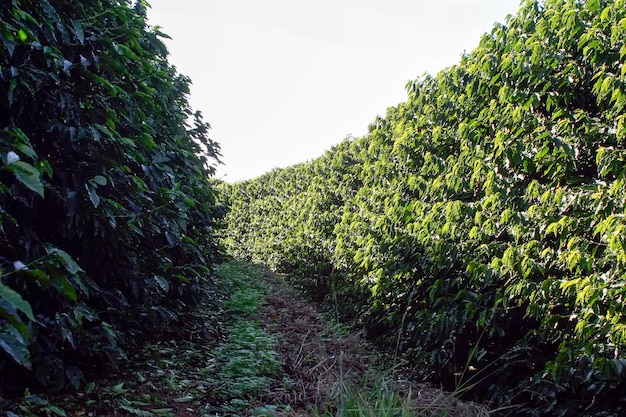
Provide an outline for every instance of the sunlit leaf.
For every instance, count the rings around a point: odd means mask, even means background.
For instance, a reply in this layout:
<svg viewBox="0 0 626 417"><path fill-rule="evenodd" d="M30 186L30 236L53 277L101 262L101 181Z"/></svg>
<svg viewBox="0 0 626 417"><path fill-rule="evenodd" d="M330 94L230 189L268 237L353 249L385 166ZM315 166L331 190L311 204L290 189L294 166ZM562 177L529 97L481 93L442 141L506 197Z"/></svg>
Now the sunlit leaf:
<svg viewBox="0 0 626 417"><path fill-rule="evenodd" d="M28 40L28 35L23 29L19 29L18 34L18 38L19 36L20 41L25 42Z"/></svg>

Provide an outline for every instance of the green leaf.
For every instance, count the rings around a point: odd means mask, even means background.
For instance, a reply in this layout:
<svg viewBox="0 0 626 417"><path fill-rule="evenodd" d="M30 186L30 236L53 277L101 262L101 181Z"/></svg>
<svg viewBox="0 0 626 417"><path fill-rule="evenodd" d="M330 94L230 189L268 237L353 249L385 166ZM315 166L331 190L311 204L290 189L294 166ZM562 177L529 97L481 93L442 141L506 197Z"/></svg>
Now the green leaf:
<svg viewBox="0 0 626 417"><path fill-rule="evenodd" d="M86 184L85 183L85 188L86 188L88 192L89 198L95 208L99 207L100 202L100 198L97 194L95 189L90 187Z"/></svg>
<svg viewBox="0 0 626 417"><path fill-rule="evenodd" d="M26 32L23 29L19 29L18 34L19 39L23 42L25 42L28 40L28 36Z"/></svg>
<svg viewBox="0 0 626 417"><path fill-rule="evenodd" d="M169 292L169 284L166 279L161 276L157 276L159 275L155 276L155 279L159 285L166 293Z"/></svg>
<svg viewBox="0 0 626 417"><path fill-rule="evenodd" d="M117 394L122 394L128 392L128 389L124 387L124 382L123 382L116 385L111 388L112 392L116 393Z"/></svg>
<svg viewBox="0 0 626 417"><path fill-rule="evenodd" d="M0 317L2 317L10 321L11 323L11 319L21 321L21 319L19 319L19 314L17 309L11 304L2 298L0 298Z"/></svg>
<svg viewBox="0 0 626 417"><path fill-rule="evenodd" d="M114 138L114 134L105 126L100 124L94 124L94 126L97 130L105 135L109 138ZM104 78L103 81L106 81ZM112 86L111 86L112 88L114 87Z"/></svg>
<svg viewBox="0 0 626 417"><path fill-rule="evenodd" d="M50 164L47 160L40 160L39 163L39 168L48 175L49 178L53 178L53 172L52 168Z"/></svg>
<svg viewBox="0 0 626 417"><path fill-rule="evenodd" d="M143 410L129 406L125 405L121 405L121 408L129 413L136 415L140 417L154 417L154 414L148 411Z"/></svg>
<svg viewBox="0 0 626 417"><path fill-rule="evenodd" d="M52 286L54 286L60 293L65 295L73 301L77 301L78 298L76 290L69 280L65 277L59 276L61 277L55 277L51 282Z"/></svg>
<svg viewBox="0 0 626 417"><path fill-rule="evenodd" d="M25 143L18 143L14 145L20 152L29 157L33 159L37 158L37 155L33 148L29 144Z"/></svg>
<svg viewBox="0 0 626 417"><path fill-rule="evenodd" d="M84 33L83 28L81 22L75 19L72 19L73 32L81 44L81 45L84 44Z"/></svg>
<svg viewBox="0 0 626 417"><path fill-rule="evenodd" d="M17 311L13 308L9 306L7 302L2 302L0 308L0 317L6 320L11 326L25 337L30 338L31 334L27 326L21 319Z"/></svg>
<svg viewBox="0 0 626 417"><path fill-rule="evenodd" d="M46 410L51 412L58 416L63 417L67 417L65 410L53 405L49 405L46 407Z"/></svg>
<svg viewBox="0 0 626 417"><path fill-rule="evenodd" d="M11 329L0 332L0 346L8 355L12 357L14 361L28 369L32 368L30 360L30 355L24 339L20 333Z"/></svg>
<svg viewBox="0 0 626 417"><path fill-rule="evenodd" d="M15 174L16 178L28 188L43 197L44 197L44 187L40 180L40 175L38 170L28 163L21 161L16 161L6 165L6 168Z"/></svg>
<svg viewBox="0 0 626 417"><path fill-rule="evenodd" d="M589 0L586 5L589 11L594 12L595 12L599 11L601 6L600 4L600 0Z"/></svg>
<svg viewBox="0 0 626 417"><path fill-rule="evenodd" d="M195 201L192 199L188 197L185 197L183 200L188 207L195 207L196 205Z"/></svg>
<svg viewBox="0 0 626 417"><path fill-rule="evenodd" d="M28 302L23 299L21 295L11 288L0 282L0 298L2 299L10 305L15 309L23 312L28 318L30 320L34 322L36 321L33 314L31 306Z"/></svg>
<svg viewBox="0 0 626 417"><path fill-rule="evenodd" d="M151 410L154 414L159 415L171 414L176 410L172 408L160 408L158 409L153 409Z"/></svg>
<svg viewBox="0 0 626 417"><path fill-rule="evenodd" d="M183 403L192 401L195 397L191 395L186 395L186 396L175 398L174 401L179 403Z"/></svg>
<svg viewBox="0 0 626 417"><path fill-rule="evenodd" d="M184 242L191 245L195 247L199 247L200 245L193 239L187 236L185 236L182 238L183 242Z"/></svg>
<svg viewBox="0 0 626 417"><path fill-rule="evenodd" d="M27 395L24 399L27 403L31 404L47 406L49 403L47 399L41 397L41 396L34 394L30 394L32 395Z"/></svg>
<svg viewBox="0 0 626 417"><path fill-rule="evenodd" d="M66 375L74 388L77 389L80 387L81 382L84 378L84 375L82 371L77 367L73 365L69 365L66 369Z"/></svg>
<svg viewBox="0 0 626 417"><path fill-rule="evenodd" d="M125 57L131 59L129 60L137 61L141 59L129 48L126 45L122 44L117 44L117 46L121 52Z"/></svg>
<svg viewBox="0 0 626 417"><path fill-rule="evenodd" d="M188 278L184 276L179 274L175 274L175 277L180 281L189 284L191 282Z"/></svg>
<svg viewBox="0 0 626 417"><path fill-rule="evenodd" d="M49 254L53 254L58 256L62 261L64 266L70 274L75 274L79 272L84 272L83 270L74 260L68 253L56 247L47 246L45 251Z"/></svg>
<svg viewBox="0 0 626 417"><path fill-rule="evenodd" d="M98 185L102 185L103 186L107 184L107 179L104 177L100 175L98 175L93 178L93 179Z"/></svg>

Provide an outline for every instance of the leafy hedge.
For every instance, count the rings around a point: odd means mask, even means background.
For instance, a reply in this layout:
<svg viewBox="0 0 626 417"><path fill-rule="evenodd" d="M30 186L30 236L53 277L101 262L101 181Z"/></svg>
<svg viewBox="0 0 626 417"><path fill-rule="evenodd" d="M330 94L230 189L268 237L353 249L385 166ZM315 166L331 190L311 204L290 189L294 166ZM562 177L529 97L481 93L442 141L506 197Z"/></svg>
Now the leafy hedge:
<svg viewBox="0 0 626 417"><path fill-rule="evenodd" d="M345 142L317 160L227 187L231 202L226 243L231 252L297 275L304 287L332 302L341 312L360 321L376 339L411 361L429 379L451 389L468 389L467 396L501 407L513 405L516 415L579 415L606 410L621 410L626 399L626 323L624 302L626 250L626 150L626 4L623 0L605 1L545 0L524 2L516 15L483 36L478 47L455 66L407 84L408 99L374 121L365 137Z"/></svg>
<svg viewBox="0 0 626 417"><path fill-rule="evenodd" d="M199 113L192 112L187 101L189 82L168 63L162 33L147 26L144 1L132 5L126 0L13 0L0 6L0 221L0 389L6 394L18 392L36 380L46 387L61 388L68 382L78 387L87 372L102 371L127 357L127 348L141 341L143 332L158 330L180 319L180 314L197 300L199 285L212 275L211 265L219 257L214 233L223 215L209 182L220 148L207 137L208 126Z"/></svg>

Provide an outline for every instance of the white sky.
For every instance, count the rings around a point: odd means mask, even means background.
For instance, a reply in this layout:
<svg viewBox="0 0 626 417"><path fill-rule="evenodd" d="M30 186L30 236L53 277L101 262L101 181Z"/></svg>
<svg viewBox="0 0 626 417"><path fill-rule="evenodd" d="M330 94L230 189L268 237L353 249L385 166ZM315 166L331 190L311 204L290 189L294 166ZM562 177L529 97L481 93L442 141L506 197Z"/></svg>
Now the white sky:
<svg viewBox="0 0 626 417"><path fill-rule="evenodd" d="M165 41L171 54L169 61L192 80L190 103L194 109L202 111L205 120L212 125L211 137L221 144L224 165L218 166L217 177L232 182L255 177L276 167L284 167L316 158L350 134L356 137L363 135L377 115L384 116L386 109L406 100L405 84L426 72L433 74L446 67L458 63L463 52L469 52L477 46L483 33L491 30L495 22L504 22L507 14L516 14L520 0L148 0L152 7L148 12L149 21L174 39Z"/></svg>

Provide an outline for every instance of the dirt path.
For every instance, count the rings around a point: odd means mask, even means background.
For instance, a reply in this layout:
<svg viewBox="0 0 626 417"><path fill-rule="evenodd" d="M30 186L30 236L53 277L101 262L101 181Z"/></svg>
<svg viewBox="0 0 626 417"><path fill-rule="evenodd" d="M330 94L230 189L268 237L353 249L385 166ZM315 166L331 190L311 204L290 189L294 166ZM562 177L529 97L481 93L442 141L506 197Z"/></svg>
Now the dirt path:
<svg viewBox="0 0 626 417"><path fill-rule="evenodd" d="M405 377L411 372L384 355L365 340L360 332L351 332L329 321L322 315L319 305L307 300L287 282L286 278L267 269L261 268L268 293L265 304L258 313L258 319L278 335L280 342L280 355L289 385L275 386L270 395L259 399L263 402L289 404L294 408L291 413L280 415L301 416L323 412L327 415L336 415L338 398L355 391L369 392L384 389L394 391L403 401L405 409L415 416L479 417L488 415L488 410L483 406L460 402L438 389L410 382ZM374 414L364 413L355 415L381 415L372 410ZM382 399L374 394L373 403ZM366 394L357 394L367 402Z"/></svg>
<svg viewBox="0 0 626 417"><path fill-rule="evenodd" d="M132 353L118 372L99 380L90 382L78 391L71 390L56 396L29 395L11 405L7 417L102 417L125 416L154 417L238 416L293 417L366 416L481 417L489 415L485 408L456 401L449 395L423 385L406 382L392 362L368 343L362 336L330 321L322 314L320 306L307 300L281 276L261 267L232 262L221 267L221 280L226 286L220 297L211 291L204 301L167 334L157 335L139 351ZM350 412L346 412L346 399L354 399ZM387 412L377 409L387 406Z"/></svg>
<svg viewBox="0 0 626 417"><path fill-rule="evenodd" d="M268 289L268 294L265 304L258 313L258 319L280 339L279 352L285 374L286 386L277 387L265 401L289 404L297 411L301 412L311 408L320 409L330 406L334 398L366 380L368 376L372 378L379 374L382 363L380 356L363 338L359 333L350 333L338 326L325 321L320 312L320 306L303 298L301 294L286 282L285 278L264 269L263 276Z"/></svg>

